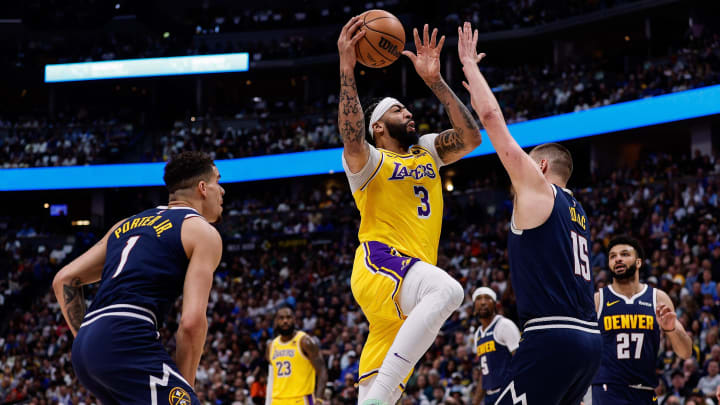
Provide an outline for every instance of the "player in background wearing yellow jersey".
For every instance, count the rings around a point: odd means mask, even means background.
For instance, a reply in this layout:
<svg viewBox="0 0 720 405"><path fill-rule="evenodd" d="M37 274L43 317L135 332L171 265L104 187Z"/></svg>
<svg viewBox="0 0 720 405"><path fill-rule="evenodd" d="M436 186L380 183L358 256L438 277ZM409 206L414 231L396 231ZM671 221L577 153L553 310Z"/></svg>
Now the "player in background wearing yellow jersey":
<svg viewBox="0 0 720 405"><path fill-rule="evenodd" d="M268 344L267 353L269 364L266 405L311 405L315 403L322 404L322 395L327 379L327 370L318 346L309 335L302 331L296 331L294 312L290 307L286 306L278 310L275 319L274 329L280 335Z"/></svg>
<svg viewBox="0 0 720 405"><path fill-rule="evenodd" d="M414 35L417 54L407 51L402 53L412 61L416 71L444 106L454 127L437 134L428 134L418 139L411 113L396 99L388 97L369 107L365 121L357 92L354 71L356 60L354 46L364 35L361 18L353 17L342 29L338 42L341 84L338 114L339 130L344 143L343 164L355 200L361 216L359 235L360 246L356 252L351 281L353 295L369 321L369 334L360 358L358 403L363 404L393 404L398 400L415 364L431 345L444 322L462 303L465 294L461 285L443 270L435 266L443 213L442 185L439 170L441 166L455 162L477 147L481 141L480 131L471 114L444 81L440 73L440 54L445 37L437 41L437 29L430 36L428 26L424 27L422 43L416 29Z"/></svg>

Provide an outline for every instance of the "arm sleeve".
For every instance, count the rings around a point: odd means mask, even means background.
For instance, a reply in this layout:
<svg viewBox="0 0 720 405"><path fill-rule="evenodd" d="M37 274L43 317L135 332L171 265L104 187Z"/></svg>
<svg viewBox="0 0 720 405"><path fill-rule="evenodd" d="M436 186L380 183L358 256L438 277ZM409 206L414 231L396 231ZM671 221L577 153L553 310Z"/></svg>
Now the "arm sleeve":
<svg viewBox="0 0 720 405"><path fill-rule="evenodd" d="M367 143L369 150L369 157L363 168L358 173L352 173L347 164L344 153L342 155L342 164L350 185L351 191L353 193L360 188L372 177L381 161L382 153L373 146Z"/></svg>
<svg viewBox="0 0 720 405"><path fill-rule="evenodd" d="M502 319L496 327L494 334L495 340L502 344L506 346L510 352L514 351L519 347L520 335L519 329L517 327L511 320L507 319Z"/></svg>
<svg viewBox="0 0 720 405"><path fill-rule="evenodd" d="M268 366L268 377L267 379L266 390L265 405L271 405L272 401L273 382L274 378L274 372L273 367L270 363Z"/></svg>
<svg viewBox="0 0 720 405"><path fill-rule="evenodd" d="M445 164L439 156L436 149L435 145L435 141L439 134L435 133L431 133L433 134L428 134L424 135L419 138L418 145L429 151L429 152L439 168L445 165Z"/></svg>

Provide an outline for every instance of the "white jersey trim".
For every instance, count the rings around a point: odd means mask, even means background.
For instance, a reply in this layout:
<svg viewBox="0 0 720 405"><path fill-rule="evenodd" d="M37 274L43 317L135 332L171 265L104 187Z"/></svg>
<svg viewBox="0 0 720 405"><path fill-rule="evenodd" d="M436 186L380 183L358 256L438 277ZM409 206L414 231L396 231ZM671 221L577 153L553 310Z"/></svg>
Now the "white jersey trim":
<svg viewBox="0 0 720 405"><path fill-rule="evenodd" d="M124 308L128 308L133 309L144 312L150 315L157 324L157 320L154 313L146 308L130 304L114 304L90 312L85 315L85 319L92 317L94 314L111 309Z"/></svg>
<svg viewBox="0 0 720 405"><path fill-rule="evenodd" d="M488 323L488 327L484 329L482 327L482 323L479 327L480 337L486 337L487 335L487 331L493 327L501 318L502 317L498 314L497 313L489 325Z"/></svg>
<svg viewBox="0 0 720 405"><path fill-rule="evenodd" d="M550 316L546 317L534 318L525 322L525 326L535 323L542 322L560 321L564 321L573 322L590 326L594 326L597 327L598 323L594 322L581 320L573 317L559 316Z"/></svg>
<svg viewBox="0 0 720 405"><path fill-rule="evenodd" d="M438 166L437 169L441 167L446 165L441 158L440 158L435 145L435 141L439 134L437 133L433 133L431 134L427 134L420 137L417 145L427 150L430 154L433 159Z"/></svg>
<svg viewBox="0 0 720 405"><path fill-rule="evenodd" d="M600 331L596 329L585 328L580 326L565 324L559 325L558 323L554 325L543 325L530 327L524 329L524 332L527 332L535 330L554 329L571 329L583 331L589 333L600 334Z"/></svg>
<svg viewBox="0 0 720 405"><path fill-rule="evenodd" d="M148 317L136 313L130 312L107 312L92 318L92 319L82 323L80 327L84 327L89 325L102 318L109 316L115 316L130 317L139 319L147 321L155 326L153 320Z"/></svg>
<svg viewBox="0 0 720 405"><path fill-rule="evenodd" d="M598 303L599 309L596 309L597 313L597 317L598 321L601 317L601 315L604 305L604 293L603 295L604 288L600 288L599 291L599 299Z"/></svg>
<svg viewBox="0 0 720 405"><path fill-rule="evenodd" d="M353 194L359 189L367 186L379 172L384 160L384 154L378 150L378 149L366 142L369 152L368 159L360 171L353 173L350 169L345 158L344 151L342 154L342 164Z"/></svg>
<svg viewBox="0 0 720 405"><path fill-rule="evenodd" d="M649 284L645 284L642 290L631 297L629 298L623 295L618 293L612 288L612 284L611 283L608 287L608 288L613 294L619 298L624 300L626 304L630 305L634 304L634 301L644 294L647 290Z"/></svg>

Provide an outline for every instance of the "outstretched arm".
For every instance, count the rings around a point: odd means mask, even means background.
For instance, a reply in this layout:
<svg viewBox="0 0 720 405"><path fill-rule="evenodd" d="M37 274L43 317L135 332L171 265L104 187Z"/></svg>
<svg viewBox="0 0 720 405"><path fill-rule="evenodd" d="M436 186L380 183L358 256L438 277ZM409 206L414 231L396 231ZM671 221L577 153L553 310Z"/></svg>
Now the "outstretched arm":
<svg viewBox="0 0 720 405"><path fill-rule="evenodd" d="M363 110L359 100L354 73L356 61L355 46L364 34L364 30L360 29L363 20L357 16L350 19L342 29L338 41L338 48L340 59L340 91L338 111L338 128L343 141L345 159L351 172L356 173L360 171L367 161L369 156L369 151L365 141L365 126Z"/></svg>
<svg viewBox="0 0 720 405"><path fill-rule="evenodd" d="M108 233L90 249L62 268L55 276L52 285L57 300L60 305L62 313L74 336L76 336L86 312L86 306L82 286L100 281L106 256L107 241L111 231L115 229L122 221L114 225Z"/></svg>
<svg viewBox="0 0 720 405"><path fill-rule="evenodd" d="M552 189L539 167L519 145L509 132L500 107L488 84L478 68L477 64L485 57L484 52L478 55L476 50L478 31L473 32L470 23L466 22L462 28L458 28L458 50L464 73L467 79L463 84L470 93L472 105L488 135L496 152L509 175L515 191L516 197L514 212L516 224L520 229L525 229L540 225L546 220L552 209L554 202L554 197Z"/></svg>
<svg viewBox="0 0 720 405"><path fill-rule="evenodd" d="M304 353L310 360L316 372L315 400L321 402L323 401L323 395L326 383L328 378L326 366L321 353L320 354L318 345L308 336L304 336L301 342L301 347Z"/></svg>
<svg viewBox="0 0 720 405"><path fill-rule="evenodd" d="M413 30L417 54L414 54L410 51L403 51L403 55L407 56L412 62L418 74L422 78L445 108L453 128L441 132L435 141L435 146L439 156L445 164L450 164L460 159L480 145L482 140L479 128L469 111L443 79L440 73L440 62L439 58L445 39L443 35L437 43L437 29L433 29L431 37L429 37L429 28L426 23L423 30L423 39L421 43L417 29Z"/></svg>

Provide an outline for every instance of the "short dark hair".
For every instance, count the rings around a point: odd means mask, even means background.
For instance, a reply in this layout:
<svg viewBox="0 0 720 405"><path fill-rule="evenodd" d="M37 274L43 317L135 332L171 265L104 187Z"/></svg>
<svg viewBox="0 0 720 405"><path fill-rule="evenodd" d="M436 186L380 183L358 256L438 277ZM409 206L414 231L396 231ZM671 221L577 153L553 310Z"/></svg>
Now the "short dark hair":
<svg viewBox="0 0 720 405"><path fill-rule="evenodd" d="M369 132L370 128L370 123L371 115L378 105L382 98L375 98L370 101L370 103L364 112L365 132L364 136L367 142L374 146L376 146L374 136L371 136Z"/></svg>
<svg viewBox="0 0 720 405"><path fill-rule="evenodd" d="M163 179L169 192L172 193L178 190L194 186L199 180L209 180L213 172L214 163L212 159L208 154L197 151L186 151L172 157L165 167Z"/></svg>
<svg viewBox="0 0 720 405"><path fill-rule="evenodd" d="M536 146L530 153L538 155L548 160L549 169L554 173L558 175L566 182L569 180L573 171L573 162L571 152L565 147L557 143L547 143Z"/></svg>
<svg viewBox="0 0 720 405"><path fill-rule="evenodd" d="M632 247L636 252L637 257L642 260L644 259L644 253L643 249L638 240L626 235L620 235L613 238L609 243L608 248L608 253L615 245L628 245Z"/></svg>

